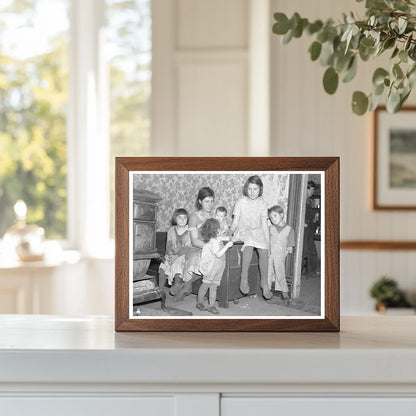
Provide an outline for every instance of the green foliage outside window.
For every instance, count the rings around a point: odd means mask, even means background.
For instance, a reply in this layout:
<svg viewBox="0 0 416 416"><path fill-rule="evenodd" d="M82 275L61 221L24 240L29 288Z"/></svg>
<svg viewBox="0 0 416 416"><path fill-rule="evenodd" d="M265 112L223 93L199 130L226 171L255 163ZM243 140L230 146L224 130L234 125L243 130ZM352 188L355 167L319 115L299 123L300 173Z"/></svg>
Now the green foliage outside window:
<svg viewBox="0 0 416 416"><path fill-rule="evenodd" d="M56 7L66 11L68 20L70 0L4 0L0 6L0 239L14 220L13 205L19 199L23 199L28 207L27 221L44 227L47 238L65 239L67 231L67 129L69 52L68 29L59 28L41 53L36 53L24 45L20 55L10 47L10 30L15 30L15 26L31 29L35 27L40 7ZM110 234L113 234L114 212L114 156L143 156L149 153L151 76L151 13L150 0L105 0L106 16L109 79L110 179L109 201L111 213ZM45 24L49 27L55 23L51 21L52 9ZM15 40L18 47L25 41Z"/></svg>
<svg viewBox="0 0 416 416"><path fill-rule="evenodd" d="M44 53L30 55L30 50L22 50L20 57L5 47L10 21L29 28L33 26L34 2L22 2L17 0L0 7L0 239L14 219L13 206L18 199L23 199L28 207L27 221L45 227L47 238L66 238L67 201L66 178L67 173L66 156L66 118L65 113L68 97L68 42L65 32L57 33Z"/></svg>

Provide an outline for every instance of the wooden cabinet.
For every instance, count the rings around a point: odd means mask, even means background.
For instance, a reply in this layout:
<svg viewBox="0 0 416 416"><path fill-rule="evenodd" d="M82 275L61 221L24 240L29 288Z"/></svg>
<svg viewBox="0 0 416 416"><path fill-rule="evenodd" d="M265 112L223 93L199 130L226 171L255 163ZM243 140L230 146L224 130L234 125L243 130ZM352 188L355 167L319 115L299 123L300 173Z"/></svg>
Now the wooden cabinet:
<svg viewBox="0 0 416 416"><path fill-rule="evenodd" d="M164 307L165 297L165 293L159 290L155 277L149 274L148 271L151 260L159 257L156 246L156 225L157 203L162 199L159 195L153 192L142 189L133 189L133 222L132 226L133 238L133 313L138 316L140 312L138 305L144 302L161 299L162 297L162 307Z"/></svg>
<svg viewBox="0 0 416 416"><path fill-rule="evenodd" d="M242 254L241 249L244 243L240 242L236 242L226 253L226 265L220 285L217 290L217 296L218 306L222 308L228 308L229 301L236 301L245 295L240 292L240 286ZM253 254L249 268L248 283L249 281L249 291L248 295L261 295L261 292L259 282L259 263L257 251L253 249ZM196 295L201 284L201 278L193 283L192 292Z"/></svg>
<svg viewBox="0 0 416 416"><path fill-rule="evenodd" d="M141 260L154 258L156 254L156 223L157 203L162 199L159 195L150 191L139 189L135 189L133 192L133 231L133 259L134 263L140 262ZM136 265L135 270L141 270L141 268ZM134 281L139 276L134 275Z"/></svg>

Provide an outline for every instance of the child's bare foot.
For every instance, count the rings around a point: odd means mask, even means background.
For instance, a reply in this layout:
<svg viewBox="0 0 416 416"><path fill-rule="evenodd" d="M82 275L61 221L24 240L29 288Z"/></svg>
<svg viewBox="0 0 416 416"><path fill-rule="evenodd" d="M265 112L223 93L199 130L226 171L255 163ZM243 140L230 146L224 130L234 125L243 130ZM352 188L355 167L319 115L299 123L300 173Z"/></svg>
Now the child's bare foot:
<svg viewBox="0 0 416 416"><path fill-rule="evenodd" d="M196 304L196 308L201 311L205 311L209 309L202 303L198 302Z"/></svg>
<svg viewBox="0 0 416 416"><path fill-rule="evenodd" d="M216 308L215 306L208 306L210 307L206 308L207 311L211 313L216 315L220 313L219 312Z"/></svg>
<svg viewBox="0 0 416 416"><path fill-rule="evenodd" d="M267 300L269 300L273 297L273 293L267 288L262 288L263 293L263 297Z"/></svg>
<svg viewBox="0 0 416 416"><path fill-rule="evenodd" d="M249 292L249 288L248 279L246 278L241 277L240 286L240 290L243 294L247 295Z"/></svg>

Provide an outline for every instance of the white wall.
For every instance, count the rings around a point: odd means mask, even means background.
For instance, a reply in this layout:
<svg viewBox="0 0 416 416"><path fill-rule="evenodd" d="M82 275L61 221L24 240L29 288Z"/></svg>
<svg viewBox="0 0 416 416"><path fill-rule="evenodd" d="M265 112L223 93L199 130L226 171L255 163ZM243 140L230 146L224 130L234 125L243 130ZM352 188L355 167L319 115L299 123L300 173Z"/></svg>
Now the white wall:
<svg viewBox="0 0 416 416"><path fill-rule="evenodd" d="M372 122L370 114L360 117L353 115L350 106L352 92L356 90L371 91L371 78L373 70L382 63L381 57L377 62L359 63L358 77L348 84L341 84L334 97L327 95L322 89L322 77L325 69L315 62L311 62L307 50L312 41L309 37L292 40L289 45L281 45L281 37L272 35L272 76L271 146L273 155L286 156L341 156L341 240L416 240L416 212L372 211L370 206L372 171ZM403 288L416 296L416 253L412 251L341 251L341 310L343 314L369 313L374 305L368 295L368 290L374 280L385 274L395 277ZM357 15L364 16L363 5L350 0L290 0L272 0L272 12L282 11L290 15L295 11L310 19L342 16L342 12L359 11ZM414 93L408 103L415 103Z"/></svg>
<svg viewBox="0 0 416 416"><path fill-rule="evenodd" d="M152 127L152 155L211 156L219 155L229 156L246 154L248 145L248 65L249 43L248 20L249 0L153 0L153 54L152 71L153 84Z"/></svg>

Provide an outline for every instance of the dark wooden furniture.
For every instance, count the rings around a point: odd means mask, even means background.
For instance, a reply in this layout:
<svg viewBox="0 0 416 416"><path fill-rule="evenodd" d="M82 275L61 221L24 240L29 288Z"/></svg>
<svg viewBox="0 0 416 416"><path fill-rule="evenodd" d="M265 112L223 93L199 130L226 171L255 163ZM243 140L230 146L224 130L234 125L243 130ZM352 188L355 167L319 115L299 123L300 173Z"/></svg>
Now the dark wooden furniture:
<svg viewBox="0 0 416 416"><path fill-rule="evenodd" d="M157 204L161 199L158 194L142 189L133 189L133 204L132 208L133 212L133 309L134 314L140 314L139 305L143 303L155 300L162 300L162 310L165 309L166 294L160 290L154 275L148 274L149 267L151 260L159 257L156 247L156 218Z"/></svg>
<svg viewBox="0 0 416 416"><path fill-rule="evenodd" d="M259 283L259 270L258 255L256 250L253 251L253 254L249 269L249 273L248 280L250 289L248 295L243 295L240 290L240 282L241 270L242 254L241 249L244 243L240 242L236 242L226 253L226 265L220 285L217 291L217 296L218 306L222 308L228 308L230 301L238 302L238 299L244 296L256 295L261 296L261 291ZM197 294L202 281L201 278L193 283L192 289L192 293Z"/></svg>

